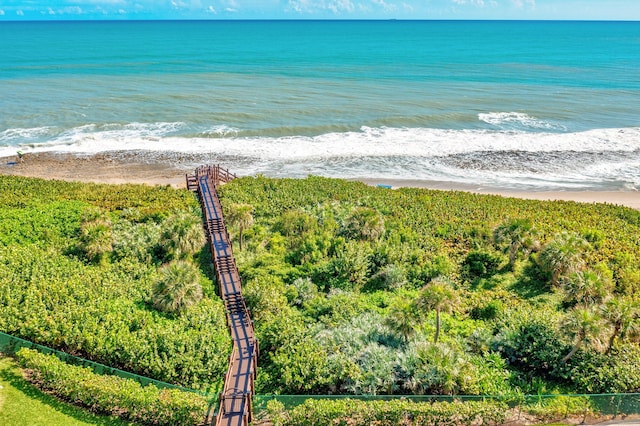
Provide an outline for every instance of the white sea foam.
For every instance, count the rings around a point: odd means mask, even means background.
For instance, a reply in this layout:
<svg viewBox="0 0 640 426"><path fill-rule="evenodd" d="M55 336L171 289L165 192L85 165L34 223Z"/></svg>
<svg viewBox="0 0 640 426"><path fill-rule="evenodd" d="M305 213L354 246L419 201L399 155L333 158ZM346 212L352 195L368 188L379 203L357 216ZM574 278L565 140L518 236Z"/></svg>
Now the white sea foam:
<svg viewBox="0 0 640 426"><path fill-rule="evenodd" d="M164 153L165 157L171 152L193 155L197 158L229 159L240 174L262 173L275 176L304 176L312 174L351 178L373 177L436 180L471 183L481 185L520 186L555 188L585 188L601 184L640 189L640 128L600 129L572 133L536 132L497 130L460 130L421 128L378 128L364 127L356 132L339 132L313 136L259 137L237 137L239 130L222 126L194 131L182 122L168 123L136 123L81 126L46 137L52 130L47 128L6 130L2 134L12 145L0 147L0 157L14 156L18 148L26 153L51 151L82 154L108 151L131 150ZM184 137L189 132L201 135L211 134L211 137ZM32 142L39 135L46 135L41 142Z"/></svg>
<svg viewBox="0 0 640 426"><path fill-rule="evenodd" d="M14 128L5 130L0 133L0 145L10 144L12 140L13 141L20 140L25 141L36 140L48 136L53 132L54 128L45 126L46 127L26 128Z"/></svg>
<svg viewBox="0 0 640 426"><path fill-rule="evenodd" d="M542 120L524 113L518 112L491 112L489 113L482 113L478 114L478 119L488 124L490 124L502 129L512 129L517 130L521 129L565 131L566 127L554 122Z"/></svg>
<svg viewBox="0 0 640 426"><path fill-rule="evenodd" d="M203 135L208 136L206 135L217 137L233 137L238 135L241 130L236 128L224 125L217 125L209 128L202 132Z"/></svg>
<svg viewBox="0 0 640 426"><path fill-rule="evenodd" d="M406 156L423 157L443 156L475 152L499 152L510 151L533 152L599 152L622 151L632 152L640 149L640 128L608 129L598 129L573 133L547 133L477 130L459 130L420 128L376 128L364 127L358 132L329 133L316 136L252 137L234 137L238 130L225 127L214 127L208 131L224 137L182 137L179 132L186 125L179 123L140 123L97 125L91 124L67 130L37 143L32 138L51 132L49 128L26 129L8 129L1 134L4 147L0 147L0 156L14 155L17 148L27 152L41 152L54 151L76 153L91 153L118 150L172 151L190 153L211 153L269 159L294 159L371 156L378 157ZM7 140L13 142L8 147Z"/></svg>

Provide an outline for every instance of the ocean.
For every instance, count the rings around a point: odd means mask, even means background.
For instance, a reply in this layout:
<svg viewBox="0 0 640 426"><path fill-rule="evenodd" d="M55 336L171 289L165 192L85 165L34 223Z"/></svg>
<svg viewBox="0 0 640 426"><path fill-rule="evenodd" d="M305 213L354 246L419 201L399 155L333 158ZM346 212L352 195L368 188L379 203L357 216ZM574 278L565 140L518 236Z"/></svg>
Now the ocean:
<svg viewBox="0 0 640 426"><path fill-rule="evenodd" d="M61 22L0 22L0 155L7 163L18 152L62 152L82 155L106 151L133 151L146 161L169 161L188 169L202 163L221 163L238 174L301 178L310 174L346 178L413 179L522 190L640 190L640 22L472 21L123 21Z"/></svg>

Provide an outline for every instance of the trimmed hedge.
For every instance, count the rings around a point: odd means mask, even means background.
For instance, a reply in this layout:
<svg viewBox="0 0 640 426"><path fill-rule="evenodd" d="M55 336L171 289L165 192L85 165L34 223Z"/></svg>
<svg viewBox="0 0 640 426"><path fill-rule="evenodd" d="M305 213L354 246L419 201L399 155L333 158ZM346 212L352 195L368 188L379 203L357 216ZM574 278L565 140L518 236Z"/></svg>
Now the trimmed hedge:
<svg viewBox="0 0 640 426"><path fill-rule="evenodd" d="M30 370L32 374L31 380L43 389L52 392L61 398L86 407L96 412L114 415L133 421L153 425L191 425L202 424L209 404L205 397L197 394L171 389L159 389L151 384L143 387L135 381L113 376L95 374L88 368L66 364L53 355L45 355L34 350L22 348L16 354L18 360L23 367Z"/></svg>
<svg viewBox="0 0 640 426"><path fill-rule="evenodd" d="M499 424L504 422L508 408L506 404L498 401L440 402L412 402L407 400L373 401L366 401L351 399L330 400L326 399L308 399L303 403L286 412L283 404L276 400L268 401L267 408L270 419L275 426L314 426L331 425L368 426L374 424L378 426L415 425L427 425L452 426L478 424Z"/></svg>

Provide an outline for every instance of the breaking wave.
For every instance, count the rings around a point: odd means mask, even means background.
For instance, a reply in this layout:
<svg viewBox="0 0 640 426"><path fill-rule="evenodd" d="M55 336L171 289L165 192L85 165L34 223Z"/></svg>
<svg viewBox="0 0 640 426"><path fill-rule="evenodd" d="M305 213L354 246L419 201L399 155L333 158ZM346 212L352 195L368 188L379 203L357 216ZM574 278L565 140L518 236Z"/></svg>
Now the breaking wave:
<svg viewBox="0 0 640 426"><path fill-rule="evenodd" d="M160 122L95 125L91 124L65 130L46 127L27 129L9 129L0 133L0 157L14 156L17 150L24 152L57 152L87 154L109 151L139 151L150 157L161 156L165 159L192 158L194 164L205 161L222 161L242 175L260 173L273 176L301 177L311 174L348 178L381 178L438 180L492 186L528 188L607 189L640 190L640 128L597 129L581 132L529 131L476 129L459 130L426 128L363 127L358 131L332 132L314 136L242 136L242 130L224 126L194 129L181 122ZM504 116L502 120L524 120L527 116Z"/></svg>

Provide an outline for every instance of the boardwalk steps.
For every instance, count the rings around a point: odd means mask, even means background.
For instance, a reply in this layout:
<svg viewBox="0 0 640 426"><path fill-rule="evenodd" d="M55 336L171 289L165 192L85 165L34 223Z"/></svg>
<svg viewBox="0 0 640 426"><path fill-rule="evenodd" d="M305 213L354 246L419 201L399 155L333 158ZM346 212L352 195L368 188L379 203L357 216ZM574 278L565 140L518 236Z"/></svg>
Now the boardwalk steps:
<svg viewBox="0 0 640 426"><path fill-rule="evenodd" d="M248 426L252 419L252 401L259 349L252 322L242 292L242 287L229 236L225 224L217 189L218 184L228 182L236 176L216 165L217 166L202 166L196 169L194 174L186 176L187 188L197 193L204 216L203 224L210 248L220 295L224 303L229 330L233 341L233 348L224 382L224 387L220 397L220 407L216 416L209 415L206 423L215 426Z"/></svg>

